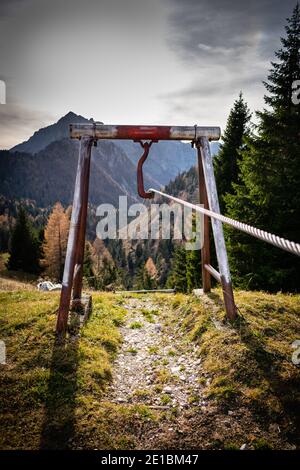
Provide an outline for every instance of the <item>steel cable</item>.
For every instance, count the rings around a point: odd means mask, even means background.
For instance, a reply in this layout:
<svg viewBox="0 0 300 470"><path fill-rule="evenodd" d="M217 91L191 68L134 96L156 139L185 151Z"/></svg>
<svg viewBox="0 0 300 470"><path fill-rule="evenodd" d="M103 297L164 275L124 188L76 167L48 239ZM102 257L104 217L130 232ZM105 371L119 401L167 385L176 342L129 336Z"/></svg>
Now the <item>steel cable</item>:
<svg viewBox="0 0 300 470"><path fill-rule="evenodd" d="M151 188L150 187L149 191L160 195L176 202L180 204L195 210L195 211L203 214L218 220L237 229L275 246L293 254L300 256L300 244L283 238L273 234L241 222L235 220L199 206L167 194L155 189Z"/></svg>

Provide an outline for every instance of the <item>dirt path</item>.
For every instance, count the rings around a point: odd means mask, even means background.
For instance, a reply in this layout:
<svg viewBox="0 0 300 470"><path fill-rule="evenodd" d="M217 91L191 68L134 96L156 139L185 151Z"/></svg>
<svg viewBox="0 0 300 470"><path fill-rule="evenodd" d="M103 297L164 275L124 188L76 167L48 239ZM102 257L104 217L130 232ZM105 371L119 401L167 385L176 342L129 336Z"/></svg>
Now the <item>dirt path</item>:
<svg viewBox="0 0 300 470"><path fill-rule="evenodd" d="M211 436L206 437L208 429L215 426L215 408L203 398L203 391L210 379L202 370L201 359L197 354L197 350L193 343L187 342L179 328L180 319L176 319L169 310L155 302L155 298L150 296L138 298L127 298L124 306L128 312L126 322L121 329L123 344L114 365L113 380L106 399L120 407L131 407L135 405L144 405L154 413L154 417L143 422L140 427L135 424L132 429L135 448L144 449L186 449L199 448L199 442L203 442L203 448L209 445Z"/></svg>
<svg viewBox="0 0 300 470"><path fill-rule="evenodd" d="M206 404L201 395L201 381L205 379L201 370L201 360L197 355L194 346L185 342L180 335L167 324L167 316L162 313L160 307L150 298L143 299L129 298L125 306L128 312L126 323L121 329L124 341L120 353L116 359L110 397L111 401L118 403L142 403L152 408L163 409L175 408L179 410L195 406L205 406Z"/></svg>
<svg viewBox="0 0 300 470"><path fill-rule="evenodd" d="M270 439L271 428L258 420L248 407L237 407L232 403L219 405L213 397L207 398L207 387L211 382L211 377L204 371L198 347L188 337L180 326L183 319L176 317L173 310L167 306L167 302L160 303L156 298L150 296L127 297L122 305L128 311L125 324L120 328L123 338L123 343L113 367L113 379L105 398L107 402L115 407L114 412L118 417L118 423L114 428L117 434L123 431L135 449L247 449L255 439L261 446ZM291 448L280 442L280 436L272 431L276 448ZM143 419L135 405L144 407L152 412L151 418L147 411ZM224 328L216 322L216 328Z"/></svg>

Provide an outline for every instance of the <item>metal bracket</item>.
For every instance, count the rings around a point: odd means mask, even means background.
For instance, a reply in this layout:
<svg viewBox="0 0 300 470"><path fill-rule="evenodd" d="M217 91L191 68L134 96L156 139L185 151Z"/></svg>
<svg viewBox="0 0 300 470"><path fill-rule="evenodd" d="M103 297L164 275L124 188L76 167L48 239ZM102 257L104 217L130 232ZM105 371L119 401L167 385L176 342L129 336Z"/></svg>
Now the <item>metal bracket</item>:
<svg viewBox="0 0 300 470"><path fill-rule="evenodd" d="M154 193L150 191L145 191L144 187L143 172L143 165L147 158L149 153L150 148L152 144L153 143L158 141L151 140L150 142L136 141L134 142L138 142L144 150L143 154L140 158L138 162L137 171L137 184L138 192L139 196L145 199L151 199L154 197Z"/></svg>

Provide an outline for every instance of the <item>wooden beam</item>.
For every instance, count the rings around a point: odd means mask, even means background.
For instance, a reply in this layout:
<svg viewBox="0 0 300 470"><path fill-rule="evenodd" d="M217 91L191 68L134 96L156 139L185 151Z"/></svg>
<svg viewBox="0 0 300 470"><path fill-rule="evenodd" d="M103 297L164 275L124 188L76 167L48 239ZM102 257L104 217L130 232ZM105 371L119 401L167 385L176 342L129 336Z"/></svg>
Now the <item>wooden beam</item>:
<svg viewBox="0 0 300 470"><path fill-rule="evenodd" d="M125 290L115 291L116 294L133 294L158 293L171 294L176 293L176 289L155 289L151 290L143 289L141 290Z"/></svg>
<svg viewBox="0 0 300 470"><path fill-rule="evenodd" d="M201 249L201 258L202 278L203 292L210 292L211 288L211 276L209 272L205 269L205 265L210 265L210 224L208 216L204 215L203 218L203 245ZM199 148L197 148L198 164L199 195L200 203L204 206L205 210L209 208L203 168L203 165L201 156L201 152Z"/></svg>
<svg viewBox="0 0 300 470"><path fill-rule="evenodd" d="M210 265L206 264L204 266L205 270L211 274L220 284L221 282L221 277L218 271Z"/></svg>
<svg viewBox="0 0 300 470"><path fill-rule="evenodd" d="M74 194L71 219L68 240L66 256L59 307L57 319L56 330L57 334L63 336L66 334L71 295L74 274L75 262L78 257L80 226L80 222L83 208L84 196L85 180L89 167L91 148L93 140L89 137L84 137L81 139Z"/></svg>
<svg viewBox="0 0 300 470"><path fill-rule="evenodd" d="M232 286L226 247L224 237L222 222L213 218L211 221L213 231L215 246L218 262L224 301L227 318L231 320L235 319L237 315L237 311L235 306ZM200 149L206 187L209 206L210 210L220 214L219 203L213 167L213 163L208 140L206 137L201 137L197 142L197 148Z"/></svg>
<svg viewBox="0 0 300 470"><path fill-rule="evenodd" d="M88 158L88 162L85 166L85 173L83 176L83 183L84 185L83 192L82 209L80 219L79 237L78 248L76 252L75 266L73 284L73 292L72 299L74 300L81 299L82 293L83 265L84 261L85 243L85 239L87 219L88 200L89 188L90 170L91 150L89 150L87 158ZM93 140L89 140L89 144L92 145Z"/></svg>

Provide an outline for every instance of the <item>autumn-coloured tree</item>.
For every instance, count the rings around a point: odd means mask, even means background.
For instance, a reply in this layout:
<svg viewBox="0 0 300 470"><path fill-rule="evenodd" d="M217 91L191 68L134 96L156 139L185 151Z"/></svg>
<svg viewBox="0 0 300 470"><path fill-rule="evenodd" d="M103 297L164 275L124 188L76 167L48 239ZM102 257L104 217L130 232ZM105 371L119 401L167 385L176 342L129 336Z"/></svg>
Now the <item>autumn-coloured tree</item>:
<svg viewBox="0 0 300 470"><path fill-rule="evenodd" d="M145 266L141 266L137 273L136 280L136 287L140 289L152 290L153 289L157 288L157 269L153 260L150 256L144 265Z"/></svg>
<svg viewBox="0 0 300 470"><path fill-rule="evenodd" d="M100 290L115 282L117 273L115 264L110 253L104 243L102 239L96 238L92 246L92 253L91 255L93 266L92 268L94 275L92 286Z"/></svg>
<svg viewBox="0 0 300 470"><path fill-rule="evenodd" d="M61 280L62 278L65 258L66 252L68 235L70 220L70 210L65 211L62 205L58 201L55 205L52 212L49 217L45 230L45 237L43 245L44 258L42 263L45 268L46 273L52 280Z"/></svg>
<svg viewBox="0 0 300 470"><path fill-rule="evenodd" d="M152 257L149 257L146 262L145 265L145 269L147 273L151 278L155 279L157 276L157 270L153 260Z"/></svg>

